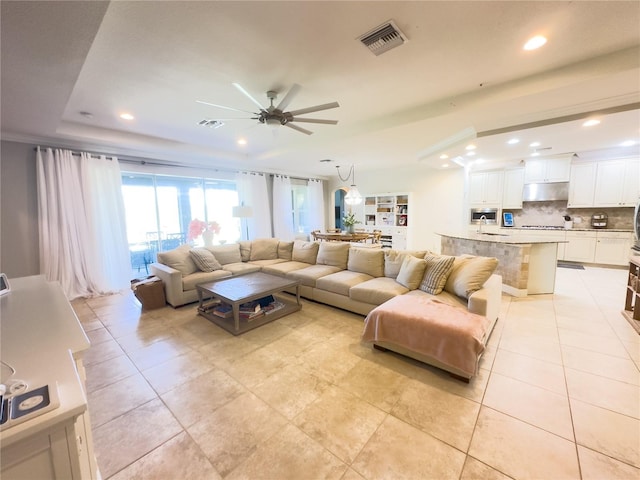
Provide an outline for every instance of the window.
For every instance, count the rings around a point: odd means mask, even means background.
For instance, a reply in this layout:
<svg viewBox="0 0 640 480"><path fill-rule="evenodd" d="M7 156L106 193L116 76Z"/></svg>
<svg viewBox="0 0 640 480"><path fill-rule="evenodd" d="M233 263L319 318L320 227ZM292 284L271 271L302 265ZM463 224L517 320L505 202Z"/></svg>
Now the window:
<svg viewBox="0 0 640 480"><path fill-rule="evenodd" d="M294 230L297 233L310 233L312 229L310 224L308 194L308 189L306 181L291 179L292 199L292 210Z"/></svg>
<svg viewBox="0 0 640 480"><path fill-rule="evenodd" d="M214 238L214 243L236 242L240 237L240 226L238 220L231 216L232 207L239 204L235 183L231 181L132 173L123 173L122 178L128 240L131 254L131 265L134 272L141 272L142 268L148 274L148 265L156 260L156 252L170 250L189 241L203 246L204 241L200 236L192 240L188 239L189 226L192 220L196 219L208 222L217 222L220 227L220 233Z"/></svg>

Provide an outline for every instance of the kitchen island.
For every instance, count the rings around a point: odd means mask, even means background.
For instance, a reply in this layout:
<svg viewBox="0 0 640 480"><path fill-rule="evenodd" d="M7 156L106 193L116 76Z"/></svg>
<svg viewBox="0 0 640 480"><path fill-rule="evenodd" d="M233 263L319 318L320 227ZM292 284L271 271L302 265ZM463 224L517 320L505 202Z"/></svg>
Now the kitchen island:
<svg viewBox="0 0 640 480"><path fill-rule="evenodd" d="M483 233L462 231L458 232L437 232L441 237L441 253L447 255L459 255L468 254L472 255L494 257L500 260L496 273L502 275L503 281L503 292L518 297L522 297L533 294L545 294L554 293L557 262L558 246L558 240L548 239L548 240L520 234L516 236L502 233L487 232Z"/></svg>

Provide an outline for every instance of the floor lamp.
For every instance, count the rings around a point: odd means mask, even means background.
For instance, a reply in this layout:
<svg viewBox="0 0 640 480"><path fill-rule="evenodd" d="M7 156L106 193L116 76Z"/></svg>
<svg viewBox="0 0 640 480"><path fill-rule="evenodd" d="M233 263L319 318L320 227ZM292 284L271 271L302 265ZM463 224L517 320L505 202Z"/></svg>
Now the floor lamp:
<svg viewBox="0 0 640 480"><path fill-rule="evenodd" d="M249 233L248 224L246 219L253 216L252 207L248 206L241 205L233 207L232 212L232 216L236 218L244 219L246 231L246 240L249 240Z"/></svg>

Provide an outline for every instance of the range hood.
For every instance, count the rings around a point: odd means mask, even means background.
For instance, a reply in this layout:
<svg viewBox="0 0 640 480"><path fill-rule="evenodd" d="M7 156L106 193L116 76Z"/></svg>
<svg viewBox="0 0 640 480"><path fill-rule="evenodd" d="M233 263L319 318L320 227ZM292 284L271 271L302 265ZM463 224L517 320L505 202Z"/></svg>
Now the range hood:
<svg viewBox="0 0 640 480"><path fill-rule="evenodd" d="M554 183L539 183L525 184L523 192L523 201L533 202L534 201L564 201L568 200L569 182L558 182Z"/></svg>

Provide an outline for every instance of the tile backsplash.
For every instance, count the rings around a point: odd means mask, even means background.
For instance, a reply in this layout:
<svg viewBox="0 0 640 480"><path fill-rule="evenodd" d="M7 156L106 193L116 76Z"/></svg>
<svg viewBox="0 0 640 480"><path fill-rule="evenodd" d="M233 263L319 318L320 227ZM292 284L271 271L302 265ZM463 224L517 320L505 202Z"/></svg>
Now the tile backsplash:
<svg viewBox="0 0 640 480"><path fill-rule="evenodd" d="M633 230L633 217L634 207L612 208L567 208L567 201L550 201L548 202L523 202L523 208L520 210L514 210L506 209L503 211L512 211L514 215L514 222L516 227L527 225L564 226L564 215L569 215L574 221L574 228L591 228L591 215L595 213L605 213L608 217L608 228ZM581 217L582 222L576 222Z"/></svg>

